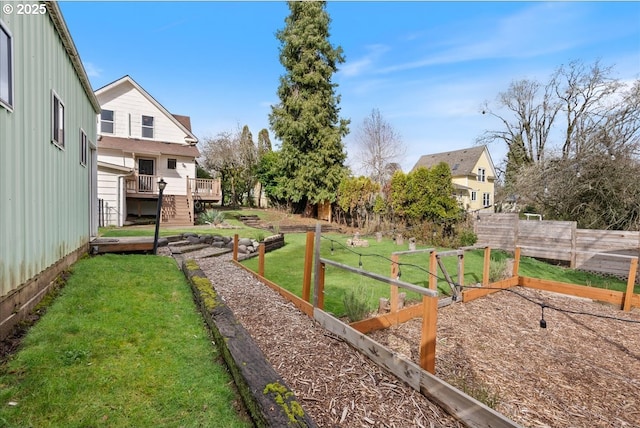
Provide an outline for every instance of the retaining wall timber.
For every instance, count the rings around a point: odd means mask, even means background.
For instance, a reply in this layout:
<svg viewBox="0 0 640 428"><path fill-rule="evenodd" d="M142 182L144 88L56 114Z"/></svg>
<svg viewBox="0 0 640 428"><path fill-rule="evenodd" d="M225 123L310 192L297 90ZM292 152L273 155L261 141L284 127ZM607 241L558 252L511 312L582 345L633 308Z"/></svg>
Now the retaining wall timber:
<svg viewBox="0 0 640 428"><path fill-rule="evenodd" d="M218 296L212 284L193 259L183 261L182 268L192 288L195 299L210 329L239 390L241 396L254 422L257 427L317 427L309 417L284 381L267 361L264 355L245 329L235 318L232 312Z"/></svg>

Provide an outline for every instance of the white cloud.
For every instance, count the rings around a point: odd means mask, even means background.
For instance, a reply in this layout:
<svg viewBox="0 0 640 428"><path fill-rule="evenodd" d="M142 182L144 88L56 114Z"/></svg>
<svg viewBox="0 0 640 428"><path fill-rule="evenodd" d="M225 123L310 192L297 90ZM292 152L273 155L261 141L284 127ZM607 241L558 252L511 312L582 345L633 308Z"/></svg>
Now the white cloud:
<svg viewBox="0 0 640 428"><path fill-rule="evenodd" d="M387 52L391 49L387 46L382 44L375 44L364 47L367 52L362 58L351 61L346 61L344 65L340 69L340 73L348 77L355 77L371 70L379 59Z"/></svg>
<svg viewBox="0 0 640 428"><path fill-rule="evenodd" d="M88 77L93 78L91 77L96 78L101 76L103 70L92 63L90 62L86 62L83 64Z"/></svg>

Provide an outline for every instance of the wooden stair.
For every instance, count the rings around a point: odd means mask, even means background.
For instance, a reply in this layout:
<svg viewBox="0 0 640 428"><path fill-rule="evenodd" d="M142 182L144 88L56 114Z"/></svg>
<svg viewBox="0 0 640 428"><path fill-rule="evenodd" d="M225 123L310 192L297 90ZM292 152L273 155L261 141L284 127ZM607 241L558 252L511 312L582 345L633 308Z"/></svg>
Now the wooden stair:
<svg viewBox="0 0 640 428"><path fill-rule="evenodd" d="M161 215L161 224L175 226L184 226L188 225L191 226L194 224L193 219L193 212L190 206L188 197L184 195L163 195L163 199Z"/></svg>

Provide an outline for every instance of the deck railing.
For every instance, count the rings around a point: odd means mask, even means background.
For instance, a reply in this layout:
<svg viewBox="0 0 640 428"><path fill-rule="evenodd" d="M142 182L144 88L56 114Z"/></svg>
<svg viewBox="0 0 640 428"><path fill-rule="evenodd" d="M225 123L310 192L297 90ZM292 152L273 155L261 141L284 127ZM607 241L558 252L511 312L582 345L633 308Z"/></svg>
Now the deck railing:
<svg viewBox="0 0 640 428"><path fill-rule="evenodd" d="M187 185L187 189L188 193L194 196L198 196L206 198L218 198L222 195L221 187L221 183L219 179L210 179L192 178L188 178Z"/></svg>
<svg viewBox="0 0 640 428"><path fill-rule="evenodd" d="M157 183L160 177L152 175L145 175L139 174L134 177L130 178L126 180L126 189L127 193L134 193L157 194L158 192Z"/></svg>

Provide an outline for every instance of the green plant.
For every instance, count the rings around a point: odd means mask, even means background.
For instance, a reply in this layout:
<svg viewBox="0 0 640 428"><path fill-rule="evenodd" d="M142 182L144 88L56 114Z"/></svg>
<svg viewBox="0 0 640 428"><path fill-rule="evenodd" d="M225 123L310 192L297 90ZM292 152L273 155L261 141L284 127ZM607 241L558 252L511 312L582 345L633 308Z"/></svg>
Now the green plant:
<svg viewBox="0 0 640 428"><path fill-rule="evenodd" d="M343 301L345 312L350 321L353 322L359 321L366 318L370 311L370 307L365 296L366 295L364 287L356 287L355 289L351 289L344 294Z"/></svg>
<svg viewBox="0 0 640 428"><path fill-rule="evenodd" d="M508 273L506 272L507 268L507 260L504 258L494 258L492 257L490 261L489 270L489 282L495 282L501 280L507 277Z"/></svg>
<svg viewBox="0 0 640 428"><path fill-rule="evenodd" d="M264 241L264 240L266 236L265 232L259 231L254 235L257 241L260 242Z"/></svg>
<svg viewBox="0 0 640 428"><path fill-rule="evenodd" d="M458 238L459 240L460 247L472 246L476 243L478 239L476 234L473 231L469 230L464 230L462 231L461 231Z"/></svg>
<svg viewBox="0 0 640 428"><path fill-rule="evenodd" d="M197 223L202 225L203 224L211 224L215 225L220 224L225 220L225 213L221 211L213 210L207 210L198 216Z"/></svg>
<svg viewBox="0 0 640 428"><path fill-rule="evenodd" d="M234 410L237 400L228 371L219 361L220 353L211 343L209 333L203 325L201 315L195 310L191 290L184 276L171 258L140 255L106 255L78 261L64 288L45 314L24 338L20 350L0 370L0 426L130 426L133 420L136 426L209 426L214 419L218 426L245 427L252 425ZM8 407L7 402L19 403Z"/></svg>

